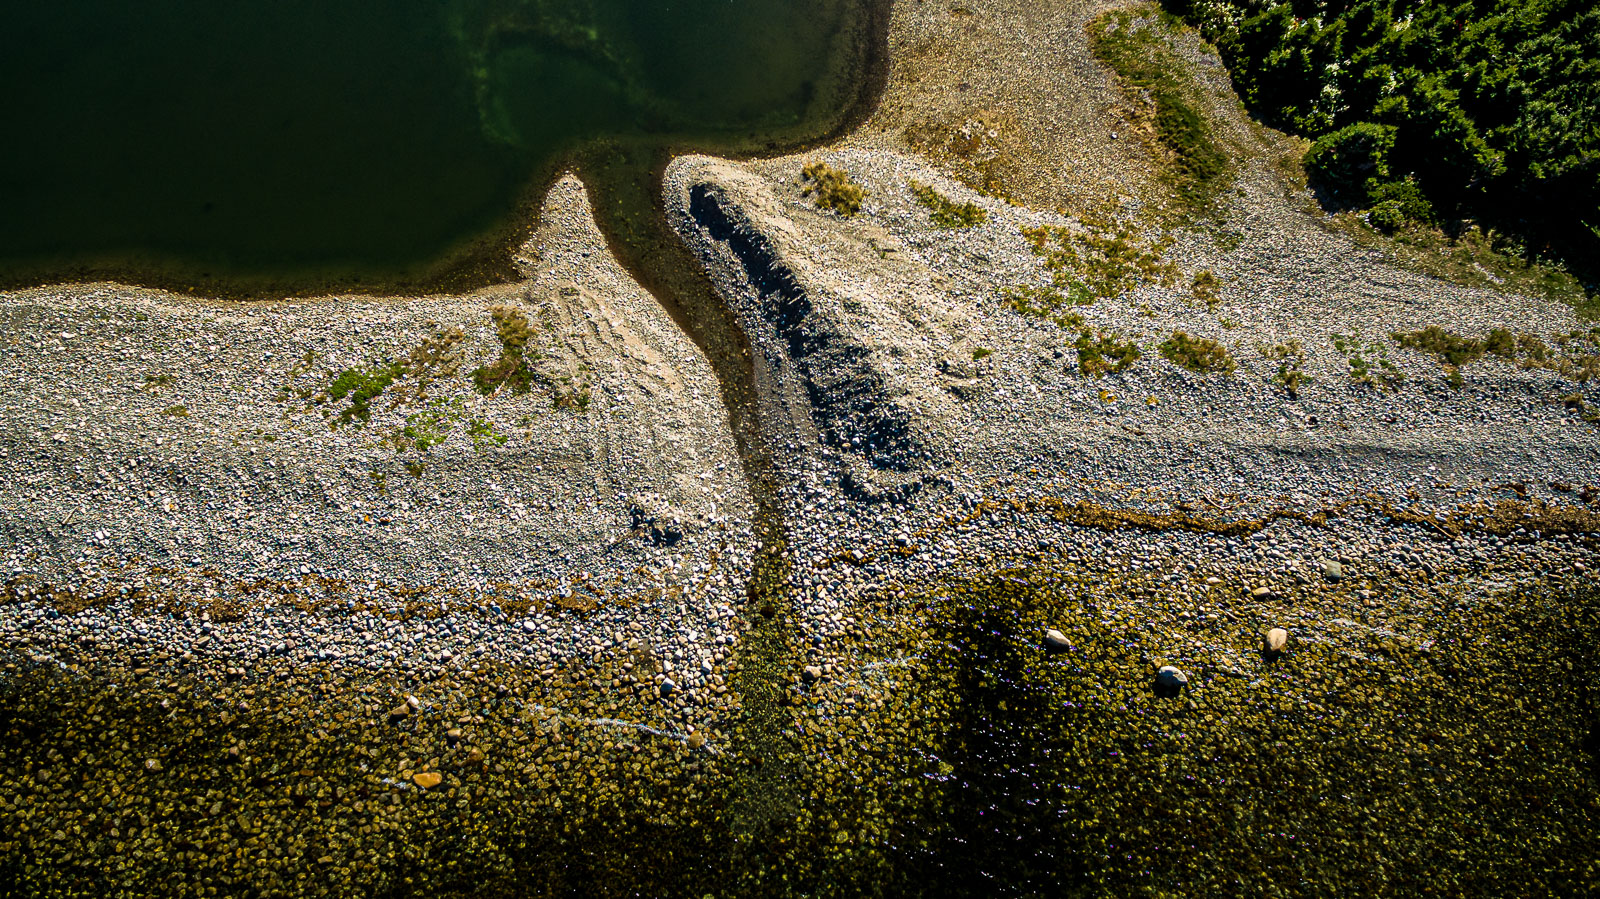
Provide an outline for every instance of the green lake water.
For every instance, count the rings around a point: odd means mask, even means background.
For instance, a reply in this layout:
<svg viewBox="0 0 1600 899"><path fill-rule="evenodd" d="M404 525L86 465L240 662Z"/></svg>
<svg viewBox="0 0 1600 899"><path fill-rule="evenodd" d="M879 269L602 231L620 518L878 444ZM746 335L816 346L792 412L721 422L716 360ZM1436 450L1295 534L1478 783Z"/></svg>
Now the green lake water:
<svg viewBox="0 0 1600 899"><path fill-rule="evenodd" d="M652 160L668 149L746 152L802 143L838 128L859 100L870 37L867 5L838 0L252 0L240 2L62 0L15 6L0 18L0 105L7 135L0 149L0 282L13 285L104 276L223 294L470 286L508 275L506 249L532 226L530 211L551 176L594 145L626 148L627 159Z"/></svg>

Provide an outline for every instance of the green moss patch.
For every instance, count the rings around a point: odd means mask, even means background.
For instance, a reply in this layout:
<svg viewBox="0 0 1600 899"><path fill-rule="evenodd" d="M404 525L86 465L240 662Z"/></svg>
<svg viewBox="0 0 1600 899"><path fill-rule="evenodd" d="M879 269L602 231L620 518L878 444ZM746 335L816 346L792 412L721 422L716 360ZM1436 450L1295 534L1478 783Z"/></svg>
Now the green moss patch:
<svg viewBox="0 0 1600 899"><path fill-rule="evenodd" d="M1161 355L1169 361L1187 370L1200 374L1232 374L1236 368L1234 358L1226 347L1211 339L1192 336L1183 331L1175 331L1170 338L1158 345Z"/></svg>
<svg viewBox="0 0 1600 899"><path fill-rule="evenodd" d="M1173 51L1169 36L1176 32L1177 20L1148 8L1136 11L1120 10L1104 14L1089 25L1091 48L1096 57L1116 73L1134 110L1152 129L1155 143L1164 159L1162 178L1183 205L1197 211L1210 207L1219 193L1231 182L1233 167L1225 150L1203 112L1204 106L1200 89L1188 75L1184 61Z"/></svg>
<svg viewBox="0 0 1600 899"><path fill-rule="evenodd" d="M987 211L970 202L958 204L938 192L933 187L915 182L911 182L911 188L918 202L930 211L933 223L938 227L944 229L960 229L973 227L983 224L987 219Z"/></svg>

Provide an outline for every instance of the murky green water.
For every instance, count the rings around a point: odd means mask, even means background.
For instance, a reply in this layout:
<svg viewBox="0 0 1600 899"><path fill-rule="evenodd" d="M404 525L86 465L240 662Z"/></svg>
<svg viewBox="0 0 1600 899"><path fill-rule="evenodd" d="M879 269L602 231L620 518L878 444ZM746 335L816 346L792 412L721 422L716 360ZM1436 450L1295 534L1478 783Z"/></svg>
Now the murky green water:
<svg viewBox="0 0 1600 899"><path fill-rule="evenodd" d="M464 285L505 274L505 248L530 222L523 210L576 148L602 140L642 148L690 147L733 152L809 140L837 127L857 99L869 40L866 5L839 0L254 0L238 2L64 0L10 8L0 28L0 109L7 136L0 149L0 284L107 275L218 292Z"/></svg>

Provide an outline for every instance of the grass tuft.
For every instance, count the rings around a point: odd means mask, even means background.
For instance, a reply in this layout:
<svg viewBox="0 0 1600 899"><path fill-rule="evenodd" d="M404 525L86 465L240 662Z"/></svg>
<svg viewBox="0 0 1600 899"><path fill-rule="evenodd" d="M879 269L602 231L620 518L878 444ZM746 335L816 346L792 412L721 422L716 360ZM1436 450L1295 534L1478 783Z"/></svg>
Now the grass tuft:
<svg viewBox="0 0 1600 899"><path fill-rule="evenodd" d="M960 229L973 227L983 224L988 218L985 210L971 202L959 204L941 194L932 187L912 181L910 185L918 202L930 210L933 223L938 227L944 229Z"/></svg>
<svg viewBox="0 0 1600 899"><path fill-rule="evenodd" d="M819 208L830 210L843 217L850 217L860 213L866 190L850 179L848 173L819 161L805 166L802 171L802 182L808 182L802 192L803 196L814 196L814 202Z"/></svg>
<svg viewBox="0 0 1600 899"><path fill-rule="evenodd" d="M1211 339L1194 337L1182 331L1175 331L1169 339L1161 343L1158 348L1162 356L1182 368L1200 374L1232 374L1236 368L1235 361L1226 347Z"/></svg>

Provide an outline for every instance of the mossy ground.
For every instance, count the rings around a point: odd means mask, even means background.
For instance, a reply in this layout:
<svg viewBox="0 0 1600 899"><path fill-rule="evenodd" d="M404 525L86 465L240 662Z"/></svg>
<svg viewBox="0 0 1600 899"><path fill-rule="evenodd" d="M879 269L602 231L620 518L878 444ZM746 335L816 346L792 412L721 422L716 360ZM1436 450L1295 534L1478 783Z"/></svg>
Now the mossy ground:
<svg viewBox="0 0 1600 899"><path fill-rule="evenodd" d="M1104 14L1089 25L1090 45L1096 57L1118 74L1137 123L1148 132L1161 160L1161 179L1190 214L1206 212L1232 180L1234 168L1227 151L1207 117L1203 96L1169 41L1182 24L1152 7L1135 10L1120 10Z"/></svg>
<svg viewBox="0 0 1600 899"><path fill-rule="evenodd" d="M979 226L987 220L987 211L970 202L958 204L929 185L912 182L910 186L918 202L930 211L931 218L936 227L944 229L961 229Z"/></svg>

